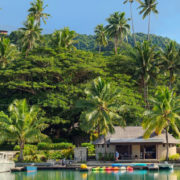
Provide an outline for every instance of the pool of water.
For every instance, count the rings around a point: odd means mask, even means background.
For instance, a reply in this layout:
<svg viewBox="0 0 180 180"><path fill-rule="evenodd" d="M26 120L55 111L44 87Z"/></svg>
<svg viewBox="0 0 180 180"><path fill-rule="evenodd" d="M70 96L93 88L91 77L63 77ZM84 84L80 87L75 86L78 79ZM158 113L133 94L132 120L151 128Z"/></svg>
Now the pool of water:
<svg viewBox="0 0 180 180"><path fill-rule="evenodd" d="M168 171L152 172L144 170L131 172L88 172L68 171L70 170L64 171L59 170L53 171L39 171L36 173L19 172L17 173L0 173L0 180L157 180L180 180L180 169L178 170L179 169L172 171Z"/></svg>

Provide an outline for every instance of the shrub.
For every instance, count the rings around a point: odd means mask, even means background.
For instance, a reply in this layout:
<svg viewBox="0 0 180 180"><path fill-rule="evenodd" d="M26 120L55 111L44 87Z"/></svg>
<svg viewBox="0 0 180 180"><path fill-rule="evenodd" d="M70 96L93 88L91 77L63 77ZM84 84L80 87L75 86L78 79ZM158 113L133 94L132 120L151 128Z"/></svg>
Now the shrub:
<svg viewBox="0 0 180 180"><path fill-rule="evenodd" d="M180 154L176 153L178 154L176 154L169 156L169 160L175 161L180 159Z"/></svg>
<svg viewBox="0 0 180 180"><path fill-rule="evenodd" d="M47 160L46 156L41 156L40 159L41 162L46 162Z"/></svg>
<svg viewBox="0 0 180 180"><path fill-rule="evenodd" d="M76 147L71 143L39 143L38 146L38 150L60 150L65 149L72 148Z"/></svg>
<svg viewBox="0 0 180 180"><path fill-rule="evenodd" d="M25 154L23 155L34 155L36 153L37 149L38 149L36 145L34 145L26 144L24 147L23 153ZM18 145L17 144L14 148L15 151L19 151L20 150L20 146Z"/></svg>
<svg viewBox="0 0 180 180"><path fill-rule="evenodd" d="M99 161L103 160L103 156L102 153L99 153L98 156L98 160L101 160Z"/></svg>
<svg viewBox="0 0 180 180"><path fill-rule="evenodd" d="M73 149L65 149L61 151L63 158L69 159L73 159L74 152Z"/></svg>
<svg viewBox="0 0 180 180"><path fill-rule="evenodd" d="M88 154L92 154L90 155L95 154L95 148L93 144L89 143L83 143L82 142L81 147L87 147L88 149Z"/></svg>
<svg viewBox="0 0 180 180"><path fill-rule="evenodd" d="M63 156L61 152L62 151L56 151L54 152L50 152L49 155L49 159L52 159L57 160L62 159L62 155Z"/></svg>

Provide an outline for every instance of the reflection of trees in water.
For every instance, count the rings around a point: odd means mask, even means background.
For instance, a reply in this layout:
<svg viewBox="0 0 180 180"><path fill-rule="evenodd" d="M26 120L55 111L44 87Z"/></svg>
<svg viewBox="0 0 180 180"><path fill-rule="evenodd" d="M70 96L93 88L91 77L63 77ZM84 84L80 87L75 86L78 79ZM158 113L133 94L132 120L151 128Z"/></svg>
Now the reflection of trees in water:
<svg viewBox="0 0 180 180"><path fill-rule="evenodd" d="M144 170L139 171L135 170L134 172L108 172L110 173L104 172L86 172L72 171L66 170L68 171L55 170L57 171L39 171L35 174L28 174L25 172L10 174L12 173L0 174L0 180L52 180L101 180L178 180L178 177L180 177L180 171L154 171L142 171Z"/></svg>
<svg viewBox="0 0 180 180"><path fill-rule="evenodd" d="M161 171L157 172L152 173L154 172L149 172L148 175L148 180L174 180L178 180L178 176L179 178L180 176L179 177L176 173L176 170L175 172L173 171L165 170L167 171L163 170L164 171L160 170ZM151 176L151 179L150 178Z"/></svg>
<svg viewBox="0 0 180 180"><path fill-rule="evenodd" d="M15 175L10 173L0 173L0 180L15 180Z"/></svg>

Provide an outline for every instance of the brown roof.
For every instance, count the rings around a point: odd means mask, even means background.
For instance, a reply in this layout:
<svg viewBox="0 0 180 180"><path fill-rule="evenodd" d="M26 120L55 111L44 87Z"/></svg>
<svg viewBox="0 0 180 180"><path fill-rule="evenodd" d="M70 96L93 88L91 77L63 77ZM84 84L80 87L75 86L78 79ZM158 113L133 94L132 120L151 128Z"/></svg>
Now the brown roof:
<svg viewBox="0 0 180 180"><path fill-rule="evenodd" d="M165 132L158 136L154 133L153 132L149 139L144 139L143 136L145 131L142 127L138 126L130 126L123 128L119 127L115 127L115 131L114 134L108 134L106 137L107 143L111 144L114 143L166 143L166 139ZM170 134L168 134L169 142L169 143L174 144L179 144L180 142L176 139ZM95 144L104 144L104 137L102 136L93 143Z"/></svg>

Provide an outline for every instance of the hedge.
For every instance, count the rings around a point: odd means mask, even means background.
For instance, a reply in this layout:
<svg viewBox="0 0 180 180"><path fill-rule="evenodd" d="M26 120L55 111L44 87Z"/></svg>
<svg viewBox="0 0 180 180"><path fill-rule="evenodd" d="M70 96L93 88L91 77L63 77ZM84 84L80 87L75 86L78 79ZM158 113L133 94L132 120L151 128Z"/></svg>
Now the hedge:
<svg viewBox="0 0 180 180"><path fill-rule="evenodd" d="M93 144L89 143L83 143L82 142L81 147L87 147L88 149L88 154L94 154L95 152L95 146Z"/></svg>
<svg viewBox="0 0 180 180"><path fill-rule="evenodd" d="M71 143L40 143L36 146L38 146L38 150L59 150L72 148L76 147Z"/></svg>

